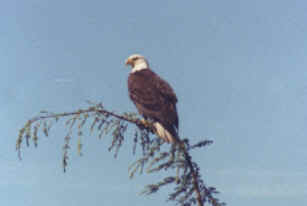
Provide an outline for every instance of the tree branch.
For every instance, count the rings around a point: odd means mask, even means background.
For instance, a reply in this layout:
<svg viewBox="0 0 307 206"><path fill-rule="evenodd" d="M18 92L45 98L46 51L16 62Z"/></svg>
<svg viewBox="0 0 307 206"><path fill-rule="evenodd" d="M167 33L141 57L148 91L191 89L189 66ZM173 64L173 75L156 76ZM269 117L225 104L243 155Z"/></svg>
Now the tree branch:
<svg viewBox="0 0 307 206"><path fill-rule="evenodd" d="M141 130L140 137L141 141L140 144L143 150L143 157L133 164L134 168L130 176L132 177L137 170L143 171L144 164L149 163L149 167L159 162L163 161L167 157L171 158L165 163L163 163L154 169L148 170L151 172L156 172L164 169L177 168L177 177L170 177L166 178L161 182L155 185L149 185L147 194L155 193L161 186L172 183L176 183L175 192L171 194L169 200L176 200L183 205L190 205L195 202L199 206L203 206L206 200L214 206L221 206L225 203L220 203L218 199L212 196L218 191L211 187L207 188L200 177L199 168L196 163L192 161L192 158L189 153L190 150L208 145L213 141L204 140L190 147L188 139L182 140L171 147L171 152L160 153L161 138L157 138L153 140L149 140L147 133L141 132L144 131L155 134L155 130L151 122L143 122L133 114L126 113L122 115L106 110L101 104L96 104L86 109L81 109L74 112L50 113L42 110L41 114L27 121L24 127L20 130L16 145L16 149L20 157L21 144L23 139L26 139L27 146L29 145L28 141L32 136L35 146L37 145L37 136L38 128L43 124L43 133L47 136L52 123L47 124L47 120L53 120L58 121L59 118L68 117L72 117L66 123L70 129L65 138L64 153L63 158L64 172L67 165L69 144L71 137L72 128L76 121L79 121L78 130L78 135L80 138L83 133L81 130L86 121L90 116L94 118L91 127L91 132L96 125L97 130L100 131L99 138L103 132L107 133L113 127L113 140L109 150L116 148L115 157L122 143L125 131L127 127L124 122L136 125ZM174 160L176 152L183 154L183 159L180 159L180 155ZM183 171L180 181L178 180L179 171ZM137 132L133 143L137 143L138 136ZM79 139L77 148L82 149L81 144ZM178 200L180 194L184 195ZM196 198L192 197L194 192ZM30 129L34 127L34 132Z"/></svg>
<svg viewBox="0 0 307 206"><path fill-rule="evenodd" d="M189 167L192 174L194 188L196 193L198 206L203 206L203 202L202 197L199 186L198 182L198 178L199 176L198 171L195 171L191 158L191 157L186 148L183 141L181 143L180 147L184 154L186 162L187 162L188 166Z"/></svg>

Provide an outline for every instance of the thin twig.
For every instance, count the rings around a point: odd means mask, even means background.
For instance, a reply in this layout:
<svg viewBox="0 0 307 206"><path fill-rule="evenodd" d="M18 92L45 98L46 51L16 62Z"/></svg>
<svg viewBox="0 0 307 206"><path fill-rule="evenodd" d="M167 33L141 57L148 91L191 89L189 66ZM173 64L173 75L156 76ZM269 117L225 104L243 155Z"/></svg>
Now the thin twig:
<svg viewBox="0 0 307 206"><path fill-rule="evenodd" d="M128 118L124 116L116 114L113 112L108 111L103 109L89 108L90 109L80 110L79 110L75 112L68 112L53 114L43 115L35 117L31 119L30 119L28 123L31 124L39 120L53 118L68 116L79 115L85 113L100 113L105 115L109 115L115 117L115 118L130 122L135 124L138 126L142 125L142 124L138 119L134 119Z"/></svg>

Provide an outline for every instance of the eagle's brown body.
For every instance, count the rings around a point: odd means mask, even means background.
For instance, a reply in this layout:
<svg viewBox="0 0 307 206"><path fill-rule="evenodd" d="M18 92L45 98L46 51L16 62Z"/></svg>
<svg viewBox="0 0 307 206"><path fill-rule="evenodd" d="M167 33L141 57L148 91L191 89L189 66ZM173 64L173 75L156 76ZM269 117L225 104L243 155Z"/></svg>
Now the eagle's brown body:
<svg viewBox="0 0 307 206"><path fill-rule="evenodd" d="M176 106L177 98L173 90L169 84L148 68L133 72L129 74L128 83L129 95L131 99L137 107L139 113L144 116L145 120L147 117L155 122L159 123L171 134L172 138L168 139L168 141L166 137L166 141L171 142L175 142L178 138L178 118Z"/></svg>

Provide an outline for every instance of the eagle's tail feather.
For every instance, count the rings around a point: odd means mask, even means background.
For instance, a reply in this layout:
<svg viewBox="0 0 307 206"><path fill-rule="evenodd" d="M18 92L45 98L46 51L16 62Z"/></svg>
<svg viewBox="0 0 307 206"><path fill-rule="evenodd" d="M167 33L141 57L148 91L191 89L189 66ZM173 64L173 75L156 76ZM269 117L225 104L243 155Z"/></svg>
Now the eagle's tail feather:
<svg viewBox="0 0 307 206"><path fill-rule="evenodd" d="M156 122L155 121L154 126L156 130L157 135L164 140L169 143L175 143L177 139L177 137L175 137L166 129L158 122Z"/></svg>

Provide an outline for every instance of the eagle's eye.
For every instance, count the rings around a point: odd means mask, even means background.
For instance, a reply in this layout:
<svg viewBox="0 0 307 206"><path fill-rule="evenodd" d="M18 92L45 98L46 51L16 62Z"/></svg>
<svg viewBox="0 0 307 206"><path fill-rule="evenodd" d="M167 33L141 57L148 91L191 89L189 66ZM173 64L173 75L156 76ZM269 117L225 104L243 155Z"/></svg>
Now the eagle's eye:
<svg viewBox="0 0 307 206"><path fill-rule="evenodd" d="M134 57L133 60L134 61L138 59L138 57Z"/></svg>

